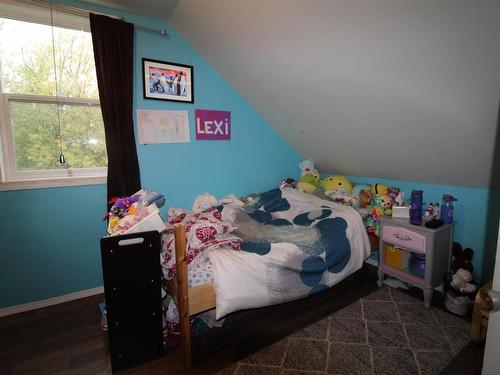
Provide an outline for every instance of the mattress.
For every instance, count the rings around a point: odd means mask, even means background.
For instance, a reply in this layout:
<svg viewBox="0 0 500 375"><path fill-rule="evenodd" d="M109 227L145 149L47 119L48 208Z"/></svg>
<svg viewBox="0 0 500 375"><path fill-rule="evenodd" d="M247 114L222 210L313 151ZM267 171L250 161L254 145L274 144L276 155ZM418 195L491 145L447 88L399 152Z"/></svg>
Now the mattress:
<svg viewBox="0 0 500 375"><path fill-rule="evenodd" d="M201 262L194 265L189 265L188 270L188 284L190 288L201 285L209 283L213 283L214 278L213 275L213 267L212 263L208 260L204 261L206 262Z"/></svg>

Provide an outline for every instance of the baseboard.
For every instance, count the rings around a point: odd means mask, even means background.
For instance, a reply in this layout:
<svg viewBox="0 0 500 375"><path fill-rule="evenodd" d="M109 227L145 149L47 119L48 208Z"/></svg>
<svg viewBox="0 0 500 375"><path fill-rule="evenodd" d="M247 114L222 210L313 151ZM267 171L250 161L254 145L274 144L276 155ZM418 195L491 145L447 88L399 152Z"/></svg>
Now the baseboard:
<svg viewBox="0 0 500 375"><path fill-rule="evenodd" d="M9 307L0 309L0 318L11 315L28 311L46 307L70 301L99 294L104 293L104 289L102 286L94 288L76 292L51 298L47 299L24 304Z"/></svg>

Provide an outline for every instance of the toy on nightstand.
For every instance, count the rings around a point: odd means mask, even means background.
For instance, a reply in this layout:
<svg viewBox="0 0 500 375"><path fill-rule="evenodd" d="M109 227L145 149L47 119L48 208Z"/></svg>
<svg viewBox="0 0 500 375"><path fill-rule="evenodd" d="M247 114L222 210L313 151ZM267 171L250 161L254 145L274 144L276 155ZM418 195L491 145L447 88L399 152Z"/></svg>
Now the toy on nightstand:
<svg viewBox="0 0 500 375"><path fill-rule="evenodd" d="M428 222L439 218L439 203L434 203L430 202L427 207L426 210L423 215L423 220L424 222Z"/></svg>

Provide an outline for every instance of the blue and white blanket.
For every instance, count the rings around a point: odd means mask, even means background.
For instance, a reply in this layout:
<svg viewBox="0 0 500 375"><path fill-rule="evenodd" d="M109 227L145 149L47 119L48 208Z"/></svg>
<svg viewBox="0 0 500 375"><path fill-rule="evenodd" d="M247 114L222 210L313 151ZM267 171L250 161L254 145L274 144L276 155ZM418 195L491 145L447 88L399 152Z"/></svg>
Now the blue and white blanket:
<svg viewBox="0 0 500 375"><path fill-rule="evenodd" d="M360 216L354 209L304 193L292 188L283 188L269 191L260 195L257 200L242 207L237 205L227 205L222 208L222 217L224 221L234 227L234 234L243 239L242 251L221 249L209 252L208 257L214 267L214 282L217 305L217 320L236 310L260 307L291 301L321 291L334 285L362 267L363 261L369 256L370 248L369 241Z"/></svg>

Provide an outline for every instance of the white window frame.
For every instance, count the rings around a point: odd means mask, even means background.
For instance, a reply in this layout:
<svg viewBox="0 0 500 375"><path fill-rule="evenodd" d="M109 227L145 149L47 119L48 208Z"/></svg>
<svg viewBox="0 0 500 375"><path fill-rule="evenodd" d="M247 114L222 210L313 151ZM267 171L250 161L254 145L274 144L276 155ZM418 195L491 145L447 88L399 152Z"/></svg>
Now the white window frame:
<svg viewBox="0 0 500 375"><path fill-rule="evenodd" d="M18 171L16 165L15 148L12 130L10 102L42 103L47 104L72 104L94 106L100 106L100 101L96 99L89 99L49 96L4 93L0 74L0 135L1 139L0 146L0 191L10 190L29 189L83 185L105 184L107 180L107 167L91 168L71 168L52 170ZM40 5L33 6L8 0L0 8L0 17L9 18L27 22L47 24L47 17L40 12ZM54 13L54 24L59 27L89 31L90 27L88 19L58 11Z"/></svg>

